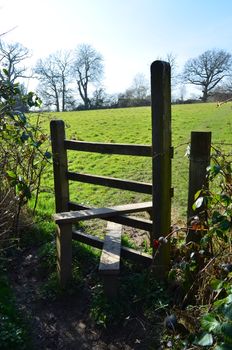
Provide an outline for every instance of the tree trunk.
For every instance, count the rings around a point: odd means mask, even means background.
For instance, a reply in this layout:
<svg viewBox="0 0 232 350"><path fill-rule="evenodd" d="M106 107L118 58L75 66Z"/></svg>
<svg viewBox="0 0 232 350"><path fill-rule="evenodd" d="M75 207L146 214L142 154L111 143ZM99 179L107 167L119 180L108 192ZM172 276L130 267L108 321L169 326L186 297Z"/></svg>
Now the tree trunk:
<svg viewBox="0 0 232 350"><path fill-rule="evenodd" d="M64 77L62 79L62 111L65 111L65 102L66 96L65 97L66 93L65 95L65 89L66 89Z"/></svg>
<svg viewBox="0 0 232 350"><path fill-rule="evenodd" d="M204 87L202 99L203 102L207 102L208 96L208 91L207 87Z"/></svg>

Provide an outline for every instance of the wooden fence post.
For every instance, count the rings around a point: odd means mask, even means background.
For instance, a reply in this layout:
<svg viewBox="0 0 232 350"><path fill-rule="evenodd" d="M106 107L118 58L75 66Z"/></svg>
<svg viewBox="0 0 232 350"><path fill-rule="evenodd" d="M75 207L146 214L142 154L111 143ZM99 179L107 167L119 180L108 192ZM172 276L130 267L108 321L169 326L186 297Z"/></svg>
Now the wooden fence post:
<svg viewBox="0 0 232 350"><path fill-rule="evenodd" d="M67 174L68 169L67 162L67 152L64 146L65 135L65 131L64 122L61 120L52 120L50 124L53 159L54 184L55 192L55 197L56 213L69 211L68 205L69 201L69 188ZM68 224L58 226L56 239L57 243L57 266L58 274L61 286L64 288L67 282L71 277L72 249L72 225Z"/></svg>
<svg viewBox="0 0 232 350"><path fill-rule="evenodd" d="M53 158L54 185L55 191L55 197L56 213L68 211L69 194L69 190L67 174L68 169L67 162L67 151L64 146L65 134L65 128L63 120L52 120L50 124L51 138Z"/></svg>
<svg viewBox="0 0 232 350"><path fill-rule="evenodd" d="M192 207L194 201L194 197L197 191L203 188L208 188L208 185L206 177L207 172L206 170L210 163L211 136L211 132L191 132L190 160L189 167L189 181L188 198L187 221L193 216L198 214L199 210L194 211ZM196 231L189 229L186 239L187 242L192 241L198 241L200 238Z"/></svg>
<svg viewBox="0 0 232 350"><path fill-rule="evenodd" d="M152 169L153 177L152 181L153 189L153 213L152 211L153 229L151 235L151 244L153 245L154 239L158 239L162 236L166 236L170 232L171 220L171 159L172 155L171 140L171 98L170 75L170 64L162 61L154 61L151 66L151 88L152 122ZM156 272L160 278L164 277L168 269L170 262L170 244L161 244L158 251L154 250L155 257L154 261L154 265Z"/></svg>

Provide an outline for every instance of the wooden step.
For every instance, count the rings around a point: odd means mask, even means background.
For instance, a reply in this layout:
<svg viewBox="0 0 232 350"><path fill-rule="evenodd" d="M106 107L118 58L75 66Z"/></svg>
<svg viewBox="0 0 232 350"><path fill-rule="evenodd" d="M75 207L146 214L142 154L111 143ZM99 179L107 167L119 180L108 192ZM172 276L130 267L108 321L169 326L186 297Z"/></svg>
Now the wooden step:
<svg viewBox="0 0 232 350"><path fill-rule="evenodd" d="M145 202L143 203L139 203L122 205L106 208L100 208L83 210L77 211L57 213L53 215L54 221L58 224L73 224L79 221L90 220L90 219L111 217L134 212L139 212L146 211L152 208L152 202Z"/></svg>
<svg viewBox="0 0 232 350"><path fill-rule="evenodd" d="M107 231L105 237L99 267L99 273L101 274L103 282L103 286L105 294L108 298L113 298L117 296L119 284L119 280L118 276L120 271L120 262L121 244L121 240L122 226L123 225L111 222L108 222L107 227Z"/></svg>
<svg viewBox="0 0 232 350"><path fill-rule="evenodd" d="M121 241L122 225L112 222L108 222L107 227L107 233L106 233L102 251L99 267L99 271L101 274L105 274L112 275L119 274L120 266Z"/></svg>

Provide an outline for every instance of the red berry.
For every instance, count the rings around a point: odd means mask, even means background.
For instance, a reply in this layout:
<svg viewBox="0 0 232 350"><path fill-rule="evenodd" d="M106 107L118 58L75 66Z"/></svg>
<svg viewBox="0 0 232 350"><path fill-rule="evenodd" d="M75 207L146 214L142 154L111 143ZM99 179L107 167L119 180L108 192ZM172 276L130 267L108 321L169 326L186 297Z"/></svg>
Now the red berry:
<svg viewBox="0 0 232 350"><path fill-rule="evenodd" d="M155 239L153 242L153 245L155 249L158 249L160 243L159 240Z"/></svg>

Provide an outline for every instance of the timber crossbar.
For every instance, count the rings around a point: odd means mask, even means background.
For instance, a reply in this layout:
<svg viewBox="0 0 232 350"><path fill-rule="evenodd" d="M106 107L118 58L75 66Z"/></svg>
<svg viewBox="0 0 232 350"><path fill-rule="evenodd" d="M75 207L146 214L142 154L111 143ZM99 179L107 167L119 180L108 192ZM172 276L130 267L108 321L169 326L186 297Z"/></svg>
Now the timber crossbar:
<svg viewBox="0 0 232 350"><path fill-rule="evenodd" d="M57 257L58 273L61 285L65 286L71 275L72 253L72 239L85 243L106 251L110 249L111 253L116 251L114 246L115 234L118 238L121 233L121 224L149 231L151 244L155 238L169 234L171 222L171 159L173 155L173 149L171 145L171 110L170 65L166 62L156 61L151 64L151 119L152 131L151 135L152 145L89 142L66 139L64 123L62 120L54 120L50 122L53 159L53 164L56 212L54 219L57 224ZM151 157L152 175L152 183L148 183L82 173L68 170L68 151L95 152L103 154L128 156ZM152 195L151 202L122 205L102 208L91 208L70 201L69 181L75 181ZM107 243L104 247L104 241L96 237L73 231L72 225L83 220L89 220L99 218L107 221ZM165 273L169 265L170 257L168 243L160 252L156 252L154 266L158 267L159 276ZM153 261L151 256L147 256L121 246L119 255L119 246L117 242L117 264L119 256L131 258L144 263L149 264ZM144 211L149 212L151 220L133 216L127 214ZM112 225L108 222L117 223Z"/></svg>
<svg viewBox="0 0 232 350"><path fill-rule="evenodd" d="M134 204L122 205L106 208L86 209L88 210L73 211L58 213L53 215L54 221L58 224L74 224L80 221L84 221L92 219L100 218L104 218L116 216L133 212L138 212L150 210L152 207L152 202L146 202L144 203L138 203Z"/></svg>
<svg viewBox="0 0 232 350"><path fill-rule="evenodd" d="M67 172L67 176L69 180L77 181L86 183L99 185L114 188L130 191L134 191L139 193L152 194L152 185L148 183L139 182L126 180L118 179L110 177L92 175L88 174L84 174L72 172Z"/></svg>
<svg viewBox="0 0 232 350"><path fill-rule="evenodd" d="M142 156L151 157L152 155L152 151L151 146L145 145L128 144L106 143L91 142L87 142L72 140L64 140L64 147L68 150L74 150L86 152L95 152L105 154L114 154L123 155L138 156Z"/></svg>

